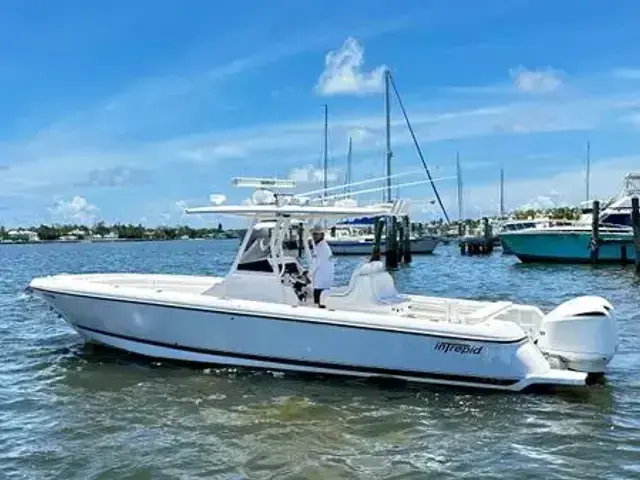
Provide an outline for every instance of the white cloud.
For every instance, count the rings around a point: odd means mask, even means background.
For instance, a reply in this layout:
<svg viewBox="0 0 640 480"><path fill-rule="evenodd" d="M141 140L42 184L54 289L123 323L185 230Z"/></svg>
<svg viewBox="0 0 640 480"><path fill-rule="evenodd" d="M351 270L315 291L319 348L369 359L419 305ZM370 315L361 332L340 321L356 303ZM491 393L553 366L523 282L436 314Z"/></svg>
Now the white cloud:
<svg viewBox="0 0 640 480"><path fill-rule="evenodd" d="M364 49L356 38L348 37L340 49L328 52L325 58L325 68L319 78L315 88L319 94L328 96L339 94L362 94L380 92L383 88L386 66L381 65L369 72L362 72L361 69L364 63Z"/></svg>
<svg viewBox="0 0 640 480"><path fill-rule="evenodd" d="M209 146L183 151L178 154L183 158L197 162L209 162L219 160L224 160L241 159L247 157L247 152L241 145L231 144L219 144L215 145Z"/></svg>
<svg viewBox="0 0 640 480"><path fill-rule="evenodd" d="M377 137L372 130L368 128L360 127L355 127L348 130L348 137L352 139L352 140L355 145L359 145L371 142L382 142L382 137L375 138Z"/></svg>
<svg viewBox="0 0 640 480"><path fill-rule="evenodd" d="M527 93L549 93L557 90L562 86L563 82L560 72L549 67L543 70L530 70L522 66L510 70L510 75L514 84L518 90Z"/></svg>
<svg viewBox="0 0 640 480"><path fill-rule="evenodd" d="M291 170L288 177L292 180L294 180L298 183L320 183L324 182L324 173L323 169L313 167L312 165L307 165L302 167L298 167ZM334 170L329 170L327 176L327 182L335 182L338 178L338 173Z"/></svg>
<svg viewBox="0 0 640 480"><path fill-rule="evenodd" d="M96 206L90 203L83 196L74 196L69 202L62 199L56 199L54 206L49 209L54 221L71 222L83 223L84 224L94 222L96 214L99 210Z"/></svg>
<svg viewBox="0 0 640 480"><path fill-rule="evenodd" d="M558 203L549 196L539 195L534 200L527 203L523 204L516 208L516 210L528 210L532 209L536 210L543 209L548 209L566 205L566 203Z"/></svg>
<svg viewBox="0 0 640 480"><path fill-rule="evenodd" d="M636 112L634 112L630 114L623 117L623 120L632 125L636 128L640 129L640 111Z"/></svg>
<svg viewBox="0 0 640 480"><path fill-rule="evenodd" d="M222 194L211 194L209 198L210 202L214 205L221 205L225 202L227 198L226 195Z"/></svg>
<svg viewBox="0 0 640 480"><path fill-rule="evenodd" d="M508 211L529 208L546 208L554 206L579 205L585 198L585 167L575 166L576 167L534 178L510 178L507 172L505 179L505 204ZM616 195L620 188L623 177L626 173L637 171L640 164L640 154L618 157L609 157L591 163L590 190L592 199L603 199ZM482 215L497 215L499 211L499 180L492 183L464 187L464 217L478 217ZM457 210L456 189L450 182L445 188L440 186L439 190L449 214L455 218Z"/></svg>

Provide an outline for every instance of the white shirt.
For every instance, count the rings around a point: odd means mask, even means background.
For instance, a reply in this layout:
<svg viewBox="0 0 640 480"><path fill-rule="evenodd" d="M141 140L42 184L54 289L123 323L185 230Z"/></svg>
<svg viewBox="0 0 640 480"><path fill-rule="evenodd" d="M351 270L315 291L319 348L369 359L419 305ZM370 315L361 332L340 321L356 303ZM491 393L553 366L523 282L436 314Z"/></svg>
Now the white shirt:
<svg viewBox="0 0 640 480"><path fill-rule="evenodd" d="M331 288L334 278L334 268L332 252L327 242L324 239L318 243L313 245L312 253L313 259L312 271L313 281L313 287L316 289L327 289Z"/></svg>

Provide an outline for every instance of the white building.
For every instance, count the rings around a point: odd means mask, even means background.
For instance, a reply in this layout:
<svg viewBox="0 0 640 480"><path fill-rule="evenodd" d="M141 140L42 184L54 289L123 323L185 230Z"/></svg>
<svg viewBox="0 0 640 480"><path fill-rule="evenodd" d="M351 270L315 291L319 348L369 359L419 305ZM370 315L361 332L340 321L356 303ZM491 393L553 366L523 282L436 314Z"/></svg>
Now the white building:
<svg viewBox="0 0 640 480"><path fill-rule="evenodd" d="M35 232L27 230L12 230L7 233L7 237L8 236L10 240L18 241L19 240L25 240L31 242L36 242L40 240L38 234Z"/></svg>

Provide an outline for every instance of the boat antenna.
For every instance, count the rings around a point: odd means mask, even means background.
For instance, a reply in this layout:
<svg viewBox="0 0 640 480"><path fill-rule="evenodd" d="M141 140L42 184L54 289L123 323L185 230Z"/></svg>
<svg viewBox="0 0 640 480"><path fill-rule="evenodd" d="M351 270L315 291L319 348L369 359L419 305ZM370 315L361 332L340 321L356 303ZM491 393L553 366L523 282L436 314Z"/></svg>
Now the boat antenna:
<svg viewBox="0 0 640 480"><path fill-rule="evenodd" d="M391 148L390 119L390 87L391 73L389 69L385 69L385 103L386 125L386 166L387 188L387 202L392 202L391 164L393 154Z"/></svg>
<svg viewBox="0 0 640 480"><path fill-rule="evenodd" d="M504 169L505 168L501 167L500 172L500 217L504 217L505 213L504 196Z"/></svg>
<svg viewBox="0 0 640 480"><path fill-rule="evenodd" d="M351 188L352 174L351 168L352 156L352 139L353 138L349 137L348 151L347 158L347 169L345 183L345 192L350 197Z"/></svg>
<svg viewBox="0 0 640 480"><path fill-rule="evenodd" d="M457 186L458 208L458 218L461 222L463 218L463 184L461 171L459 150L456 153L456 160L457 182Z"/></svg>
<svg viewBox="0 0 640 480"><path fill-rule="evenodd" d="M387 70L388 74L387 78L393 88L395 94L411 135L421 161L429 179L432 180L431 174L426 163L413 129L405 108L391 73ZM431 184L437 200L441 208L446 219L447 223L451 223L448 215L435 185L432 181ZM387 126L388 132L389 130L389 126Z"/></svg>
<svg viewBox="0 0 640 480"><path fill-rule="evenodd" d="M587 142L586 166L586 177L585 179L586 183L585 187L586 191L586 201L588 202L590 198L590 143L588 140Z"/></svg>
<svg viewBox="0 0 640 480"><path fill-rule="evenodd" d="M324 153L323 176L323 186L324 188L323 201L326 200L326 193L328 185L328 123L328 106L326 103L324 106Z"/></svg>

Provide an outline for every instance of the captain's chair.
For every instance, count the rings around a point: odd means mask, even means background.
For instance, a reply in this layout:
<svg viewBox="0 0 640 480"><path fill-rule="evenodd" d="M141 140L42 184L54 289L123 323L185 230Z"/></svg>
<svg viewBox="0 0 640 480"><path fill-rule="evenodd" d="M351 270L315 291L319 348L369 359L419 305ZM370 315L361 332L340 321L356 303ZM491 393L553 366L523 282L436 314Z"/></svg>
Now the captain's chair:
<svg viewBox="0 0 640 480"><path fill-rule="evenodd" d="M399 307L409 301L397 292L392 276L386 270L381 261L365 263L357 268L353 273L347 286L332 288L322 293L321 303L329 309L344 310L356 310L360 311L367 310L378 311L383 310L387 307Z"/></svg>

